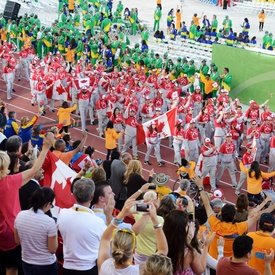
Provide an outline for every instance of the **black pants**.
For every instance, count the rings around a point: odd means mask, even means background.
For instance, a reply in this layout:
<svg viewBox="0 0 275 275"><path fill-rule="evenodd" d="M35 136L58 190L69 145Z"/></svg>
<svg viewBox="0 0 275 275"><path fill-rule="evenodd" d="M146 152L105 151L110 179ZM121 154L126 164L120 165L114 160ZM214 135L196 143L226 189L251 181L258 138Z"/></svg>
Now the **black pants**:
<svg viewBox="0 0 275 275"><path fill-rule="evenodd" d="M262 203L263 199L263 198L260 193L258 194L253 194L247 193L248 198L249 202L253 202L258 205Z"/></svg>
<svg viewBox="0 0 275 275"><path fill-rule="evenodd" d="M204 102L205 101L210 98L212 98L212 92L208 94L205 94L204 92L203 97Z"/></svg>
<svg viewBox="0 0 275 275"><path fill-rule="evenodd" d="M110 156L112 152L113 151L117 151L117 148L113 148L115 149L107 149L106 161L107 159L108 161Z"/></svg>
<svg viewBox="0 0 275 275"><path fill-rule="evenodd" d="M162 9L162 5L161 4L157 4L158 8L159 6L161 11Z"/></svg>
<svg viewBox="0 0 275 275"><path fill-rule="evenodd" d="M76 270L72 270L63 268L63 275L98 275L98 270L97 266L93 267L92 269L83 271Z"/></svg>
<svg viewBox="0 0 275 275"><path fill-rule="evenodd" d="M223 2L223 9L226 10L227 8L228 2L229 1L225 0Z"/></svg>
<svg viewBox="0 0 275 275"><path fill-rule="evenodd" d="M262 31L264 26L264 22L259 22L259 30Z"/></svg>
<svg viewBox="0 0 275 275"><path fill-rule="evenodd" d="M63 126L59 132L60 135L63 131L67 133L68 133L68 127L70 126Z"/></svg>

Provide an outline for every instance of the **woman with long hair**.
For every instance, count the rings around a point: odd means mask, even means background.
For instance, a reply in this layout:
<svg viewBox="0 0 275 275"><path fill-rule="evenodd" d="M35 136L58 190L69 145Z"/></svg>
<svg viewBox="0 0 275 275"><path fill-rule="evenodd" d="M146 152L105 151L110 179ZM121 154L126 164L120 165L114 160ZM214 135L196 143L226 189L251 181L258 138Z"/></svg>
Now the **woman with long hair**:
<svg viewBox="0 0 275 275"><path fill-rule="evenodd" d="M53 275L58 274L58 268L55 253L58 247L57 236L57 231L54 219L44 214L52 208L55 195L52 189L48 187L41 187L34 192L30 200L30 204L31 208L28 210L21 211L15 219L15 240L17 244L21 244L22 250L22 258L24 274L32 275L37 274L46 275L50 274Z"/></svg>
<svg viewBox="0 0 275 275"><path fill-rule="evenodd" d="M189 220L186 212L179 210L172 210L166 217L164 223L163 230L167 240L168 246L168 257L170 257L172 261L173 267L173 274L180 275L187 275L199 274L203 273L206 267L206 260L209 246L211 242L215 235L213 234L204 242L204 246L200 257L197 249L192 246L192 241L195 236L196 226L194 220Z"/></svg>
<svg viewBox="0 0 275 275"><path fill-rule="evenodd" d="M152 182L154 173L154 169L150 170L148 181L143 178L142 173L142 165L140 161L138 160L131 160L128 165L124 174L124 183L127 187L127 196L128 198L133 195L136 191L140 189L144 184L148 182ZM138 197L142 199L142 196Z"/></svg>
<svg viewBox="0 0 275 275"><path fill-rule="evenodd" d="M20 165L20 161L19 157L17 153L8 153L10 159L10 163L9 168L8 168L10 172L9 171L9 175L11 175L15 174L19 172Z"/></svg>
<svg viewBox="0 0 275 275"><path fill-rule="evenodd" d="M97 262L99 271L99 275L112 274L112 275L123 274L140 275L140 265L132 265L133 256L133 252L136 246L136 238L135 234L132 230L124 228L120 225L125 217L133 214L133 206L137 204L136 198L142 193L146 192L150 184L146 184L141 187L141 189L132 195L131 198L127 199L122 210L110 224L102 235ZM151 204L148 213L153 224L157 246L157 254L167 255L167 243L161 225L158 221L156 214L156 210L153 204ZM112 239L112 250L110 246ZM112 253L110 257L110 249Z"/></svg>
<svg viewBox="0 0 275 275"><path fill-rule="evenodd" d="M114 129L116 129L116 131L120 131L119 132L123 130L124 122L124 118L119 107L115 107L113 111L113 113L110 119L113 123L114 125ZM118 149L121 153L122 150L123 142L123 136L121 136L117 141L118 145Z"/></svg>
<svg viewBox="0 0 275 275"><path fill-rule="evenodd" d="M111 154L112 151L116 151L117 149L116 144L116 140L120 138L124 132L123 128L121 131L118 132L115 128L114 130L114 123L110 120L109 120L106 127L105 134L105 146L107 150L106 160L109 160L109 158Z"/></svg>
<svg viewBox="0 0 275 275"><path fill-rule="evenodd" d="M260 13L258 14L259 22L259 31L263 31L265 19L266 17L266 15L263 9L262 9Z"/></svg>
<svg viewBox="0 0 275 275"><path fill-rule="evenodd" d="M168 12L167 19L167 34L169 35L171 30L171 26L174 18L175 17L174 14L174 10L173 8Z"/></svg>
<svg viewBox="0 0 275 275"><path fill-rule="evenodd" d="M145 164L150 166L152 164L149 162L149 158L152 151L154 149L158 164L159 167L163 166L165 164L162 160L160 153L160 137L161 133L158 129L157 124L154 120L149 127L147 132L146 135L147 151L145 156L144 163Z"/></svg>
<svg viewBox="0 0 275 275"><path fill-rule="evenodd" d="M28 116L22 116L20 121L21 123L18 133L18 136L20 136L22 140L22 143L24 143L28 142L31 138L31 132L33 127L37 121L40 115L41 115L40 112L36 115L30 120Z"/></svg>
<svg viewBox="0 0 275 275"><path fill-rule="evenodd" d="M177 208L174 198L170 195L169 194L164 196L163 196L160 202L160 204L157 210L157 214L165 219L168 214L173 210L176 210Z"/></svg>
<svg viewBox="0 0 275 275"><path fill-rule="evenodd" d="M247 174L247 191L248 201L253 202L258 205L263 201L263 198L261 194L262 190L262 182L263 178L269 178L275 176L275 171L267 173L268 172L261 172L259 162L255 161L253 161L250 167L251 168L245 168L241 160L240 162L240 167L241 171Z"/></svg>

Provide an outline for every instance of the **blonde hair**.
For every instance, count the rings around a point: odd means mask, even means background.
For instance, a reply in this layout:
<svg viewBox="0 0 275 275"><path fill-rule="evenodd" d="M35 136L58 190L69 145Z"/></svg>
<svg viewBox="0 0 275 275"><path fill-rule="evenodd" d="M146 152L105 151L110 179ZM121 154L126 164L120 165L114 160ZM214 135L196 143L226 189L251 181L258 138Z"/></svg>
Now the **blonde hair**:
<svg viewBox="0 0 275 275"><path fill-rule="evenodd" d="M129 261L132 256L133 250L135 247L135 235L130 233L132 232L131 231L121 229L123 230L118 230L115 234L112 243L112 257L114 258L116 266L126 262Z"/></svg>
<svg viewBox="0 0 275 275"><path fill-rule="evenodd" d="M128 165L127 168L126 172L124 174L124 182L126 185L130 177L133 173L137 173L137 174L141 175L142 171L142 165L140 161L138 160L131 160Z"/></svg>
<svg viewBox="0 0 275 275"><path fill-rule="evenodd" d="M27 125L28 120L29 120L27 116L22 116L20 122L21 122L21 126L23 126Z"/></svg>
<svg viewBox="0 0 275 275"><path fill-rule="evenodd" d="M8 169L10 164L10 159L8 155L3 151L0 151L0 180L4 178L8 175L9 171Z"/></svg>
<svg viewBox="0 0 275 275"><path fill-rule="evenodd" d="M143 197L144 202L152 202L157 199L157 193L153 191L149 191L145 193Z"/></svg>
<svg viewBox="0 0 275 275"><path fill-rule="evenodd" d="M160 254L155 254L148 257L145 263L143 271L143 275L173 275L173 268L172 264L171 259L164 255Z"/></svg>

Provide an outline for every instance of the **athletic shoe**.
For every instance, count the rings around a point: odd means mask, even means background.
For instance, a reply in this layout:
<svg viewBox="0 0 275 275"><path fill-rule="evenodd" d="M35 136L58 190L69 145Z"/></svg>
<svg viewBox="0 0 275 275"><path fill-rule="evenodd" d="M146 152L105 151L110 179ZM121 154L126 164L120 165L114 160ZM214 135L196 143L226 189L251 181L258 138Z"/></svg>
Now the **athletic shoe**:
<svg viewBox="0 0 275 275"><path fill-rule="evenodd" d="M235 195L239 196L241 193L237 191L235 191Z"/></svg>
<svg viewBox="0 0 275 275"><path fill-rule="evenodd" d="M233 183L232 188L236 188L237 186L238 185L234 184Z"/></svg>
<svg viewBox="0 0 275 275"><path fill-rule="evenodd" d="M160 167L161 167L166 163L162 162L159 162L158 165Z"/></svg>
<svg viewBox="0 0 275 275"><path fill-rule="evenodd" d="M151 166L152 164L148 161L144 161L144 164L147 165Z"/></svg>

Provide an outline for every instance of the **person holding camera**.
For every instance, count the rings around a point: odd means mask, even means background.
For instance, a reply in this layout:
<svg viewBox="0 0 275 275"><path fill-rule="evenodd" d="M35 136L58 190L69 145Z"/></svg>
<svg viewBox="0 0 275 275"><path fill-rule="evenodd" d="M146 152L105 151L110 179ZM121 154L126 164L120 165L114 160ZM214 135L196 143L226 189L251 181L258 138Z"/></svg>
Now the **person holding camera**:
<svg viewBox="0 0 275 275"><path fill-rule="evenodd" d="M127 228L123 228L123 222L124 218L134 213L133 208L138 203L136 200L139 195L142 194L148 190L149 184L145 184L136 192L132 196L126 200L125 204L122 210L110 224L105 231L102 236L100 243L99 253L97 261L99 271L99 275L108 274L129 274L136 275L140 274L142 267L141 265L132 265L133 253L136 246L136 234L134 231ZM167 255L168 251L168 245L162 229L162 225L160 224L156 214L156 210L153 203L147 210L152 222L156 240L157 255ZM160 274L162 266L161 265L156 267L158 274ZM110 247L112 239L112 256L110 256L111 247ZM171 269L168 275L172 274Z"/></svg>

